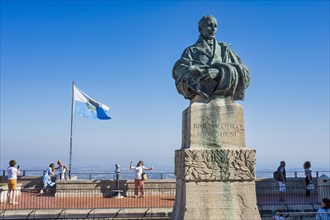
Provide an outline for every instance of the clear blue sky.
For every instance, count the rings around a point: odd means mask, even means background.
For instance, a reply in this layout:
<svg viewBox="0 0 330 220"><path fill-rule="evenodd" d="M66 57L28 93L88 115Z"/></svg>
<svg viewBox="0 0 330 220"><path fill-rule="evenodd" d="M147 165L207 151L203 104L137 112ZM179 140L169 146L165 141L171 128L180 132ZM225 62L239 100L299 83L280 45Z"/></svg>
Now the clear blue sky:
<svg viewBox="0 0 330 220"><path fill-rule="evenodd" d="M6 169L9 159L16 159L22 168L44 168L59 159L69 163L69 147L71 92L71 84L74 79L77 87L95 99L109 106L112 120L98 121L80 117L74 117L73 140L73 168L84 166L107 167L112 170L116 162L128 167L130 161L144 160L146 166L165 167L172 171L174 164L174 150L181 148L181 115L183 111L190 103L177 93L171 74L172 67L186 47L195 43L198 37L197 24L202 15L212 14L217 18L219 25L217 40L232 43L232 49L239 54L245 64L249 67L252 80L244 101L246 138L247 146L257 150L257 169L276 168L280 160L286 160L288 168L301 167L305 160L310 160L314 169L329 167L329 1L7 1L1 0L1 169Z"/></svg>

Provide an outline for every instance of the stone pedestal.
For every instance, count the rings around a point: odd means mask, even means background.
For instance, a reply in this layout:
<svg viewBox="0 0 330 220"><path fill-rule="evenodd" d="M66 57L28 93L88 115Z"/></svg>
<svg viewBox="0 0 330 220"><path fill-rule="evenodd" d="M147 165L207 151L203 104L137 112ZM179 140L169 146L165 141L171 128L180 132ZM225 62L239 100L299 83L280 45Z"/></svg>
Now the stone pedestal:
<svg viewBox="0 0 330 220"><path fill-rule="evenodd" d="M183 111L182 120L182 149L201 148L219 148L223 147L230 148L245 148L245 135L244 126L243 109L241 105L233 102L231 98L216 98L207 103L194 102L187 109Z"/></svg>
<svg viewBox="0 0 330 220"><path fill-rule="evenodd" d="M183 113L182 146L180 150L176 150L175 155L176 197L175 203L171 219L176 220L211 219L218 220L222 219L226 220L247 219L260 219L260 217L256 203L255 182L255 150L248 149L245 145L245 137L243 113L243 109L241 105L233 102L231 98L217 98L206 103L200 102L193 102Z"/></svg>

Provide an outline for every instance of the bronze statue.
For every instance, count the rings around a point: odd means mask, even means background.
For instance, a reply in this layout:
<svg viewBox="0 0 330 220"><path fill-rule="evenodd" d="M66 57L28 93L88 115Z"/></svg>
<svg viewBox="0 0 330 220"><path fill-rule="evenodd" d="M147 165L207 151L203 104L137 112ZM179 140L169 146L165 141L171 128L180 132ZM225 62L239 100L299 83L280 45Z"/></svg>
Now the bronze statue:
<svg viewBox="0 0 330 220"><path fill-rule="evenodd" d="M243 100L246 88L249 86L250 80L248 69L241 61L237 54L229 48L229 44L217 41L215 37L217 30L217 21L214 16L209 15L202 17L198 24L198 29L200 34L199 38L195 44L185 49L180 59L175 64L172 72L174 80L175 79L178 92L184 96L184 98L192 100L194 97L199 96L205 99L216 97L225 97L232 96L234 100Z"/></svg>

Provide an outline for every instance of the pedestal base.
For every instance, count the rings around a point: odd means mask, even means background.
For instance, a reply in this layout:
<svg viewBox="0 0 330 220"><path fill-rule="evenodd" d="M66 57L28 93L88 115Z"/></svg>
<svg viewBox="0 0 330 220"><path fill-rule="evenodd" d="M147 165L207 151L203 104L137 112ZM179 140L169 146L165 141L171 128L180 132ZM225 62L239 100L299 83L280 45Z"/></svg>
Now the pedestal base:
<svg viewBox="0 0 330 220"><path fill-rule="evenodd" d="M245 144L245 134L243 112L243 107L239 104L234 102L230 96L226 98L215 98L205 102L199 102L196 100L183 112L182 125L182 145L180 150L176 150L175 155L176 198L171 218L173 220L258 220L260 217L256 203L255 180L255 168L256 154L255 150L248 149Z"/></svg>
<svg viewBox="0 0 330 220"><path fill-rule="evenodd" d="M177 191L175 203L171 218L173 220L217 220L244 220L248 219L255 220L261 219L259 213L256 203L255 184L252 180L252 182L186 182L177 178L176 187Z"/></svg>
<svg viewBox="0 0 330 220"><path fill-rule="evenodd" d="M171 220L198 220L202 219L209 220L221 220L241 220L245 219L258 220L260 217L256 203L255 180L255 150L245 149L188 149L176 150L175 155L175 174L177 178L176 183L176 198Z"/></svg>

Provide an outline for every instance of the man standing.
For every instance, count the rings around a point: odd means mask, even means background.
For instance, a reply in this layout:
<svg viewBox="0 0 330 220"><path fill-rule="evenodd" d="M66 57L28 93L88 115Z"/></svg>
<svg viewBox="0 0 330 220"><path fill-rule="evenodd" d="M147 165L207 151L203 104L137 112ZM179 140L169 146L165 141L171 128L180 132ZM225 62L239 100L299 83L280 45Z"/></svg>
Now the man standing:
<svg viewBox="0 0 330 220"><path fill-rule="evenodd" d="M284 194L286 190L286 174L285 165L286 167L285 161L281 161L280 164L280 165L277 170L280 172L280 177L278 181L279 185L279 191L280 197L279 201L285 202L283 201L285 201L284 196Z"/></svg>

